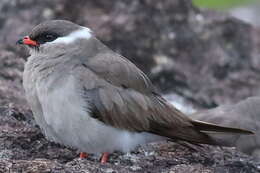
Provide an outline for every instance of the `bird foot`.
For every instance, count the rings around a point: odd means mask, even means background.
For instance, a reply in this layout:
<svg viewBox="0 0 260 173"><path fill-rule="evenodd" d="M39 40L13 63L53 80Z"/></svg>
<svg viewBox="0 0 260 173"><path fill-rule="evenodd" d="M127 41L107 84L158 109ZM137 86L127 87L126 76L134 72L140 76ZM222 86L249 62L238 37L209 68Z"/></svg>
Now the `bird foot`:
<svg viewBox="0 0 260 173"><path fill-rule="evenodd" d="M109 153L108 152L104 152L102 155L101 160L101 164L103 164L107 163L107 162L109 158Z"/></svg>
<svg viewBox="0 0 260 173"><path fill-rule="evenodd" d="M88 154L84 152L80 152L80 158L83 159L88 157Z"/></svg>

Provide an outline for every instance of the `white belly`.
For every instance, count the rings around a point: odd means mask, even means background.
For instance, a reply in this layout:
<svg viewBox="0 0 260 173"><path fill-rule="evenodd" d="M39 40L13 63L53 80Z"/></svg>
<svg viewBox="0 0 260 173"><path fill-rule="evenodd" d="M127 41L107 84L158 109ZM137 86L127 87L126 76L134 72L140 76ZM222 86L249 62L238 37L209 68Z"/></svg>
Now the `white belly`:
<svg viewBox="0 0 260 173"><path fill-rule="evenodd" d="M48 87L48 83L36 85L38 97L42 107L44 123L38 123L46 133L45 135L56 142L76 148L83 152L93 153L110 152L117 150L126 152L136 147L137 145L163 139L163 138L155 135L143 132L144 133L135 133L105 125L105 124L91 117L88 112L89 108L87 102L80 96L81 90L75 84L74 78L70 77L69 79L58 82L55 89L51 89Z"/></svg>

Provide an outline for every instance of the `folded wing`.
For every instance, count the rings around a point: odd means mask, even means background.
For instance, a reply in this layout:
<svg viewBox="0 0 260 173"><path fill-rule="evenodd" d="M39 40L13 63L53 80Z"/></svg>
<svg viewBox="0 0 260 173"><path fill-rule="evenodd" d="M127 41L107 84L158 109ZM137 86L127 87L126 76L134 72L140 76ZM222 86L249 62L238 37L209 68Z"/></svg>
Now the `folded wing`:
<svg viewBox="0 0 260 173"><path fill-rule="evenodd" d="M81 86L83 95L90 108L92 117L106 124L114 127L137 132L148 132L174 139L179 139L195 143L202 143L215 145L219 143L208 136L205 132L215 131L218 132L222 132L243 133L248 134L252 132L240 129L238 129L218 126L213 124L192 120L179 111L160 96L155 90L147 76L128 60L112 52L108 51L109 52L102 53L82 64L75 69L80 71L78 78Z"/></svg>

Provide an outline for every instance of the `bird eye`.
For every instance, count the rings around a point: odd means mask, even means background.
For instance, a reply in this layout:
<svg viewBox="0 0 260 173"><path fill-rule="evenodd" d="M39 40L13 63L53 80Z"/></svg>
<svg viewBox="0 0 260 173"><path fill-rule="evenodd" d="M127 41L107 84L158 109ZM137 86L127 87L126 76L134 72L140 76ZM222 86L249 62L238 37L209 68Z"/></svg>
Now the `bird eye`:
<svg viewBox="0 0 260 173"><path fill-rule="evenodd" d="M45 36L45 40L48 42L55 40L57 37L57 36L50 34L46 34Z"/></svg>
<svg viewBox="0 0 260 173"><path fill-rule="evenodd" d="M41 33L43 34L39 34L37 37L36 36L34 40L38 42L36 43L43 44L47 42L51 42L58 38L59 36L58 34L54 33Z"/></svg>

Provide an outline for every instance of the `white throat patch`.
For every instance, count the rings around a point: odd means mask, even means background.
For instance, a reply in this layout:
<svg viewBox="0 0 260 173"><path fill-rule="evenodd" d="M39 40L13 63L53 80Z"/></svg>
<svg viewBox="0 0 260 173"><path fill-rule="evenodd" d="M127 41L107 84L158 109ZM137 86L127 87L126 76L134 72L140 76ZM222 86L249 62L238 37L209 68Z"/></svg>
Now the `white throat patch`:
<svg viewBox="0 0 260 173"><path fill-rule="evenodd" d="M81 29L75 31L66 36L57 38L57 39L51 42L48 43L50 44L54 44L59 43L68 44L73 42L77 39L90 39L92 36L92 32L89 28L85 27L81 27Z"/></svg>

